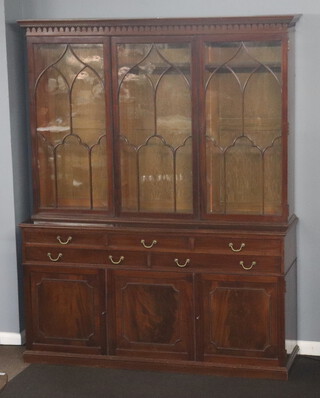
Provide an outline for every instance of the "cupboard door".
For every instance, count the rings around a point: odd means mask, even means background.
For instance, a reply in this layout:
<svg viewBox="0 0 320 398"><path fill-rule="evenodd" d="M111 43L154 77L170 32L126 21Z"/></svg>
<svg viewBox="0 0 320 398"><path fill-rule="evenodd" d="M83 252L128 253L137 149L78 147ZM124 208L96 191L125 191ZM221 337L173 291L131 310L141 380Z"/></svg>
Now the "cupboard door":
<svg viewBox="0 0 320 398"><path fill-rule="evenodd" d="M100 355L104 350L104 291L104 272L97 270L68 268L60 267L56 269L44 270L39 266L26 267L27 285L27 301L30 306L29 319L30 324L27 337L27 346L32 349L91 353Z"/></svg>
<svg viewBox="0 0 320 398"><path fill-rule="evenodd" d="M204 46L204 78L205 114L206 130L205 134L206 168L204 182L206 190L206 213L213 215L244 215L277 216L282 215L283 153L282 141L283 113L282 97L283 93L282 70L282 41L242 41L237 42L207 42Z"/></svg>
<svg viewBox="0 0 320 398"><path fill-rule="evenodd" d="M165 39L159 42L159 38L148 39L133 39L125 38L114 40L114 49L117 74L114 78L116 96L114 100L118 110L116 125L119 156L119 185L121 193L121 211L133 213L162 213L177 214L181 213L192 214L193 210L193 159L192 114L191 43L184 39Z"/></svg>
<svg viewBox="0 0 320 398"><path fill-rule="evenodd" d="M32 44L33 69L32 90L34 94L31 99L34 108L33 133L37 169L36 179L39 195L38 200L40 209L74 209L106 211L110 209L108 201L111 184L107 165L110 160L110 150L109 139L107 135L106 98L106 88L109 83L105 77L104 62L104 46L102 42L95 43L92 39L84 39L80 42L76 41L40 43L36 42Z"/></svg>
<svg viewBox="0 0 320 398"><path fill-rule="evenodd" d="M282 307L282 302L276 277L252 277L208 275L201 275L200 288L202 299L203 355L205 361L214 361L223 354L229 357L277 358L279 354L278 345L280 329L278 317Z"/></svg>
<svg viewBox="0 0 320 398"><path fill-rule="evenodd" d="M192 359L193 355L192 279L192 275L182 275L178 273L125 271L121 270L111 272L112 296L114 295L115 326L114 347L114 354L119 355L152 358L173 359Z"/></svg>

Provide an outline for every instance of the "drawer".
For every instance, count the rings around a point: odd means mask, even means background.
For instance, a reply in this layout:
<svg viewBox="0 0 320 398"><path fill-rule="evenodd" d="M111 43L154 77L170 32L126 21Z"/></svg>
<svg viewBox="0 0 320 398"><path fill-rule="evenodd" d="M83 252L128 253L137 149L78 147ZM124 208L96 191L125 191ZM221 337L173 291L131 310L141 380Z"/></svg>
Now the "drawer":
<svg viewBox="0 0 320 398"><path fill-rule="evenodd" d="M72 247L81 246L102 247L106 247L107 235L105 231L87 230L80 229L52 228L25 228L24 231L24 241L27 245L28 243L33 244L33 243L38 244L40 243L53 245L55 244L60 247L66 247L64 246Z"/></svg>
<svg viewBox="0 0 320 398"><path fill-rule="evenodd" d="M167 234L161 234L153 233L149 231L139 232L130 234L126 233L109 234L108 239L108 246L111 248L131 248L135 250L151 250L149 251L158 250L189 250L189 237L185 236L179 236Z"/></svg>
<svg viewBox="0 0 320 398"><path fill-rule="evenodd" d="M101 264L105 264L106 260L106 252L103 250L81 249L64 248L49 246L26 246L24 252L24 261L29 262L35 262L68 263L74 263Z"/></svg>
<svg viewBox="0 0 320 398"><path fill-rule="evenodd" d="M25 256L24 260L27 262L73 263L78 264L104 264L118 266L132 266L143 267L147 266L147 255L141 252L132 252L99 250L85 249L60 248L49 246L27 246L25 249Z"/></svg>
<svg viewBox="0 0 320 398"><path fill-rule="evenodd" d="M281 270L281 257L265 256L253 256L219 255L201 254L187 252L183 253L157 253L151 255L151 268L166 268L190 270L194 272L201 271L208 271L233 272L279 273Z"/></svg>
<svg viewBox="0 0 320 398"><path fill-rule="evenodd" d="M209 236L195 237L194 251L222 253L229 254L245 255L249 254L282 256L282 241L279 239L263 237L255 238L250 237L218 236Z"/></svg>
<svg viewBox="0 0 320 398"><path fill-rule="evenodd" d="M105 260L106 264L115 267L120 267L122 268L127 266L134 267L146 267L148 264L148 255L140 251L125 251L107 251Z"/></svg>

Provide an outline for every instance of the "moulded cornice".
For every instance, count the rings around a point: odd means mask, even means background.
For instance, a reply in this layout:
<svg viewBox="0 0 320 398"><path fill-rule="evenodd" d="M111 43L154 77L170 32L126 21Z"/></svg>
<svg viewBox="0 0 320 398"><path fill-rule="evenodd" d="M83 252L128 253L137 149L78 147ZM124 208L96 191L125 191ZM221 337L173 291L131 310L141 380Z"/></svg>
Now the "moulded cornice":
<svg viewBox="0 0 320 398"><path fill-rule="evenodd" d="M300 15L287 15L285 16L266 16L248 17L190 18L168 19L139 19L117 20L99 20L95 19L89 20L28 20L18 21L21 27L26 28L26 34L32 36L55 35L129 35L151 34L154 35L174 34L178 35L193 34L238 33L283 32L295 24Z"/></svg>

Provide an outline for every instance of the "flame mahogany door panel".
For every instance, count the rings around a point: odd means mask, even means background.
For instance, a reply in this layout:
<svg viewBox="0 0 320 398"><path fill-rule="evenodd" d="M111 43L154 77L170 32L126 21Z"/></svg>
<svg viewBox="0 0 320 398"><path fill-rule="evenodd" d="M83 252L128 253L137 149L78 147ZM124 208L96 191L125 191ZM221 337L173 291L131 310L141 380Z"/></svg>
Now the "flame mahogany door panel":
<svg viewBox="0 0 320 398"><path fill-rule="evenodd" d="M52 268L50 269L39 266L27 266L26 279L26 290L27 298L30 308L28 323L27 342L28 349L47 350L99 354L105 351L104 312L104 271L91 269L79 269L67 267Z"/></svg>
<svg viewBox="0 0 320 398"><path fill-rule="evenodd" d="M205 361L215 361L222 356L250 358L279 358L279 347L278 342L280 331L278 322L282 304L281 283L276 276L264 276L246 277L242 276L202 274L200 283L203 326L203 356Z"/></svg>
<svg viewBox="0 0 320 398"><path fill-rule="evenodd" d="M112 293L111 293L115 314L114 354L119 355L152 358L193 359L193 319L192 315L193 309L193 290L192 275L172 272L146 272L118 270L114 270L111 275Z"/></svg>

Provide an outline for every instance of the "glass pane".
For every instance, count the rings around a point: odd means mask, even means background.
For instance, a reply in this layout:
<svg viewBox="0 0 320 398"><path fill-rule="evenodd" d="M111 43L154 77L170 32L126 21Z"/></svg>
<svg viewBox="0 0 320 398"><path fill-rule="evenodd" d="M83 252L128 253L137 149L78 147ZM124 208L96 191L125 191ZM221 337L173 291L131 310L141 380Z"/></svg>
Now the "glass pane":
<svg viewBox="0 0 320 398"><path fill-rule="evenodd" d="M242 131L242 97L241 88L237 79L228 69L223 69L217 73L213 74L207 86L206 95L206 117L207 135L213 138L215 143L222 147L226 147L232 144L235 138L241 135Z"/></svg>
<svg viewBox="0 0 320 398"><path fill-rule="evenodd" d="M37 119L37 133L46 139L50 144L55 145L61 142L64 137L70 133L70 127L71 123L70 116L70 109L69 92L67 84L63 76L54 68L49 68L41 77L38 82L36 89Z"/></svg>
<svg viewBox="0 0 320 398"><path fill-rule="evenodd" d="M54 155L53 149L44 138L40 136L38 142L38 164L40 192L40 206L43 208L55 207L56 197L55 183L56 179L55 176Z"/></svg>
<svg viewBox="0 0 320 398"><path fill-rule="evenodd" d="M176 211L178 212L185 213L189 212L192 207L193 203L193 199L192 194L193 190L192 183L192 171L189 166L192 162L192 141L190 137L184 145L179 148L176 152L176 170L175 174L176 194ZM189 175L187 174L186 170L189 170Z"/></svg>
<svg viewBox="0 0 320 398"><path fill-rule="evenodd" d="M139 173L140 177L139 182L139 193L140 203L139 210L144 211L167 212L174 212L175 203L174 190L175 184L173 170L174 170L173 159L173 153L170 147L164 144L164 143L159 137L152 137L145 146L143 146L139 152Z"/></svg>
<svg viewBox="0 0 320 398"><path fill-rule="evenodd" d="M237 140L234 146L230 147L226 152L225 157L225 174L226 178L225 185L226 189L225 198L226 213L233 214L261 214L263 210L263 190L262 183L263 179L262 166L262 153L245 137Z"/></svg>
<svg viewBox="0 0 320 398"><path fill-rule="evenodd" d="M207 213L227 214L279 214L281 206L281 195L282 175L281 171L282 155L281 149L276 151L274 144L276 140L281 143L282 110L281 73L281 42L266 42L206 43L205 50L206 130L206 149ZM271 183L272 177L277 179Z"/></svg>
<svg viewBox="0 0 320 398"><path fill-rule="evenodd" d="M103 46L99 44L38 44L34 46L35 56L35 68L37 75L35 90L36 110L36 126L38 137L39 173L40 189L40 207L78 207L92 209L107 209L108 189L106 137L106 132L103 57ZM97 175L102 176L100 183L97 182ZM51 182L51 189L46 188L50 184L46 180Z"/></svg>
<svg viewBox="0 0 320 398"><path fill-rule="evenodd" d="M62 143L64 144L58 146L56 152L57 166L57 197L58 207L63 207L90 208L90 195L89 154L87 148L81 143L77 137L71 135Z"/></svg>
<svg viewBox="0 0 320 398"><path fill-rule="evenodd" d="M122 209L129 211L138 211L139 205L138 203L139 193L138 189L139 185L139 181L137 181L138 172L137 155L137 149L133 146L129 145L127 141L122 140L120 149L121 169L121 189Z"/></svg>
<svg viewBox="0 0 320 398"><path fill-rule="evenodd" d="M97 143L100 136L105 135L105 110L104 87L102 82L94 72L90 68L86 68L77 75L72 88L72 96L71 100L72 112L73 133L79 136L82 142L90 146Z"/></svg>
<svg viewBox="0 0 320 398"><path fill-rule="evenodd" d="M96 146L92 147L91 156L92 184L92 202L93 208L108 208L108 199L107 195L109 183L107 168L107 159L106 142L106 138L104 135Z"/></svg>
<svg viewBox="0 0 320 398"><path fill-rule="evenodd" d="M219 214L219 213L223 214L225 211L225 176L224 157L224 153L218 146L214 140L208 138L206 148L206 174L207 192L207 196L208 212L213 213Z"/></svg>
<svg viewBox="0 0 320 398"><path fill-rule="evenodd" d="M181 145L186 138L190 137L192 129L190 113L191 107L190 87L188 81L185 77L172 71L171 73L166 73L159 82L157 91L156 104L157 115L156 122L156 132L164 138L167 143L174 147Z"/></svg>
<svg viewBox="0 0 320 398"><path fill-rule="evenodd" d="M264 148L272 144L273 140L281 135L281 115L282 111L281 102L281 88L278 79L266 69L262 68L253 73L248 80L244 96L244 130L249 138L255 142L259 147Z"/></svg>
<svg viewBox="0 0 320 398"><path fill-rule="evenodd" d="M130 73L125 76L120 87L119 94L120 109L119 110L120 133L128 139L132 145L138 146L144 143L149 136L153 134L154 130L154 115L155 113L153 97L154 93L152 83L147 79L142 76L135 76Z"/></svg>
<svg viewBox="0 0 320 398"><path fill-rule="evenodd" d="M190 66L191 54L190 43L157 43L147 44L121 44L117 45L119 87L118 91L119 113L119 131L121 142L121 154L120 152L122 210L129 211L174 213L182 212L191 213L193 208L192 197L192 142L190 138L192 134L191 114L192 110L191 97L191 70Z"/></svg>
<svg viewBox="0 0 320 398"><path fill-rule="evenodd" d="M282 185L281 183L282 179L282 175L281 164L280 160L282 155L282 149L281 140L277 139L272 146L267 149L264 155L264 176L265 174L264 183L264 200L265 214L275 215L280 214L282 210L281 207Z"/></svg>

